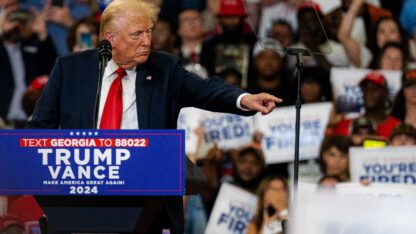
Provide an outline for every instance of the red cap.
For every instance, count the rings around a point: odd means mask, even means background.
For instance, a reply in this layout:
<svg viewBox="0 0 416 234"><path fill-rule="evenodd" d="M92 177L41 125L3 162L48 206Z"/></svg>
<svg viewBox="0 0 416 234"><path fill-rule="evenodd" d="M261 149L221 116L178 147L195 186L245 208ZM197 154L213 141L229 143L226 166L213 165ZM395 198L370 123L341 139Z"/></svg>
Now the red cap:
<svg viewBox="0 0 416 234"><path fill-rule="evenodd" d="M369 73L360 81L359 85L362 87L365 83L369 82L375 85L385 88L387 88L387 82L384 75L381 73L377 71L373 71Z"/></svg>
<svg viewBox="0 0 416 234"><path fill-rule="evenodd" d="M243 0L221 0L220 5L220 9L218 14L216 15L219 16L239 16L243 17L247 16L247 14L244 5Z"/></svg>
<svg viewBox="0 0 416 234"><path fill-rule="evenodd" d="M30 85L32 89L36 90L40 90L43 89L43 88L46 84L48 80L48 76L47 75L44 75L40 76L36 78L32 81Z"/></svg>

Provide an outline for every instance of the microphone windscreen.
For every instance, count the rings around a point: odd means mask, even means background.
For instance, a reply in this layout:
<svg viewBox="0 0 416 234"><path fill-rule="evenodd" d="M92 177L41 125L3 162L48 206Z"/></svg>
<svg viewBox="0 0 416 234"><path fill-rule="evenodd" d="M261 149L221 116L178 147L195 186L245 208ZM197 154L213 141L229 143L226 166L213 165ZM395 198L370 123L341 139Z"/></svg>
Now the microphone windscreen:
<svg viewBox="0 0 416 234"><path fill-rule="evenodd" d="M107 40L101 40L98 44L98 49L99 57L100 61L107 60L107 61L111 60L112 54L112 48L111 43Z"/></svg>

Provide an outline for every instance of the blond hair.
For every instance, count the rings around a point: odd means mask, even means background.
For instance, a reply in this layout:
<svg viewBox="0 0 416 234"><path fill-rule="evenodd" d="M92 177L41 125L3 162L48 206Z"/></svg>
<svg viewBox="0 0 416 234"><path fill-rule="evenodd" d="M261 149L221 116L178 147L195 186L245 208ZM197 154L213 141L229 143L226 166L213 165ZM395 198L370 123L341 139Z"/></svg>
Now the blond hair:
<svg viewBox="0 0 416 234"><path fill-rule="evenodd" d="M283 185L284 190L287 192L289 198L289 186L286 178L283 177L279 175L271 175L271 176L264 178L261 182L257 190L256 194L258 199L257 201L257 205L256 212L253 217L251 223L253 223L255 226L257 230L261 230L264 220L263 221L264 205L264 196L270 185L272 181L277 180L281 181Z"/></svg>
<svg viewBox="0 0 416 234"><path fill-rule="evenodd" d="M119 17L128 15L142 19L150 19L154 24L157 20L157 17L159 13L160 9L155 5L144 0L114 0L109 4L103 12L101 16L100 33L100 39L103 39L104 33L110 31L114 31L115 29L114 20Z"/></svg>

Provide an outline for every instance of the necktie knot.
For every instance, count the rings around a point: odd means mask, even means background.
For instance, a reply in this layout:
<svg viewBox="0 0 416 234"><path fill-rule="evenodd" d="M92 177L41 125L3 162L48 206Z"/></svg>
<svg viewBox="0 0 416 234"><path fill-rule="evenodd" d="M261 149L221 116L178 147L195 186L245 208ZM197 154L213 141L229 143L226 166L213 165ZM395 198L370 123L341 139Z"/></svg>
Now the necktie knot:
<svg viewBox="0 0 416 234"><path fill-rule="evenodd" d="M120 67L116 70L116 72L119 78L120 76L121 78L127 75L126 71L124 70L126 69L124 69Z"/></svg>

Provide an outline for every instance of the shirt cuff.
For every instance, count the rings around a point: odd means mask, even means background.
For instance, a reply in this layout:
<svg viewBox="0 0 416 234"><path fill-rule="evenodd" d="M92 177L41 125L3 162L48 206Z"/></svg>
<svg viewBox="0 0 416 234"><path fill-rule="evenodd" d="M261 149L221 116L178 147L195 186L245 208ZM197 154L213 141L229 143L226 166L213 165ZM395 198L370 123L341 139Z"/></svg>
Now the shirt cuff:
<svg viewBox="0 0 416 234"><path fill-rule="evenodd" d="M238 109L245 111L249 111L251 110L246 109L241 106L241 102L242 98L248 95L252 95L248 93L244 93L242 94L238 97L237 102L236 104Z"/></svg>

